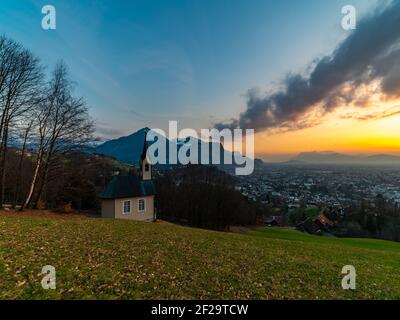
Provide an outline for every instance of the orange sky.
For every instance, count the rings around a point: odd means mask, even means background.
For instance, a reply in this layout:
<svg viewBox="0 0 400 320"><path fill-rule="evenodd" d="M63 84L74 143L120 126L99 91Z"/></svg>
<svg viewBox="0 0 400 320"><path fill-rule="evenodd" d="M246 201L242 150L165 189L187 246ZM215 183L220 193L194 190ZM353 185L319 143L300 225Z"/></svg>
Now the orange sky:
<svg viewBox="0 0 400 320"><path fill-rule="evenodd" d="M273 134L269 132L261 132L256 134L255 141L255 149L257 156L269 160L274 160L279 161L288 159L291 155L307 151L333 151L351 154L374 154L379 153L400 154L400 114L396 114L392 116L387 116L379 119L367 120L343 119L343 115L356 115L360 116L381 113L393 114L397 111L392 102L391 105L382 104L376 108L355 108L346 108L338 109L336 112L325 117L319 125L305 129L283 133Z"/></svg>

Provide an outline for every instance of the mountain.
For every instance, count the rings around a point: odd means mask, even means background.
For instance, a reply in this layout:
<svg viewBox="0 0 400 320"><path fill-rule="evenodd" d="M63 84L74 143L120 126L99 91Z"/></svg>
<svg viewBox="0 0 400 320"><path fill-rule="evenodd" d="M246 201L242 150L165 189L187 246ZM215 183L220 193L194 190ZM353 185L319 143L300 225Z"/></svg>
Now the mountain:
<svg viewBox="0 0 400 320"><path fill-rule="evenodd" d="M130 135L107 141L100 145L92 149L88 152L108 156L129 164L135 165L139 163L141 153L142 153L145 136L151 129L146 127ZM224 152L228 157L233 158L233 153L224 149L222 144L213 142L206 142L198 139L192 138L194 142L198 145L198 163L200 163L202 148L208 148L209 152L209 163L212 163L212 149L216 147L220 154L220 159L224 159ZM189 142L189 138L177 140L170 140L164 137L162 138L166 140L167 150L166 159L169 164L169 144L175 144L174 149L180 150L181 147ZM222 165L220 169L234 169L237 165ZM255 164L260 165L261 160L256 159ZM147 144L151 145L151 142Z"/></svg>
<svg viewBox="0 0 400 320"><path fill-rule="evenodd" d="M296 162L318 164L354 164L377 165L400 165L400 157L398 156L388 155L384 154L368 156L359 156L349 155L328 151L324 152L305 152L301 153L295 157L291 160Z"/></svg>
<svg viewBox="0 0 400 320"><path fill-rule="evenodd" d="M301 153L292 159L292 160L310 163L351 163L356 160L355 157L343 154L333 152L329 151L324 151L326 152L305 152Z"/></svg>
<svg viewBox="0 0 400 320"><path fill-rule="evenodd" d="M398 156L388 155L384 154L380 154L378 155L374 155L366 157L366 160L372 162L377 162L394 163L399 163L400 161L400 157Z"/></svg>
<svg viewBox="0 0 400 320"><path fill-rule="evenodd" d="M91 150L92 154L93 153L104 155L112 157L120 161L130 164L135 164L139 163L141 152L142 154L144 140L146 133L151 130L146 127L130 135L107 141Z"/></svg>

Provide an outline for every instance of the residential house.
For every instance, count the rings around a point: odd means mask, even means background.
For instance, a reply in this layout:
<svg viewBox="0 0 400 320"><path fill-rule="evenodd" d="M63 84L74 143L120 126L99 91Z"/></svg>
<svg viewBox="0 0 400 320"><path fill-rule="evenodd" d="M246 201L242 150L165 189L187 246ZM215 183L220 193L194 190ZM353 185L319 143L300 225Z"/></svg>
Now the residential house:
<svg viewBox="0 0 400 320"><path fill-rule="evenodd" d="M336 226L337 222L338 221L333 221L329 218L326 216L328 215L323 212L325 211L321 211L319 215L316 217L310 217L305 220L299 224L298 224L296 228L301 231L304 232L311 233L309 234L321 235L326 233L330 233L332 229Z"/></svg>
<svg viewBox="0 0 400 320"><path fill-rule="evenodd" d="M271 217L267 217L264 223L266 226L273 227L283 227L285 224L285 220L283 216L269 216Z"/></svg>

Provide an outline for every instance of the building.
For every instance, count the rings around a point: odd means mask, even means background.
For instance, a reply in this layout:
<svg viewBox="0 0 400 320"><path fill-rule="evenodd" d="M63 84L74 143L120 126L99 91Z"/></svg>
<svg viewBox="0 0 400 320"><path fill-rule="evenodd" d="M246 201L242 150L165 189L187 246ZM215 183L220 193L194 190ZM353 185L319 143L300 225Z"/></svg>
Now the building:
<svg viewBox="0 0 400 320"><path fill-rule="evenodd" d="M266 226L271 227L283 227L285 224L285 220L283 216L269 216L271 217L267 217L264 223Z"/></svg>
<svg viewBox="0 0 400 320"><path fill-rule="evenodd" d="M306 232L310 234L321 235L325 233L329 233L335 226L337 223L337 221L333 221L328 218L324 211L321 211L319 215L316 217L310 217L305 220L295 227L302 232Z"/></svg>
<svg viewBox="0 0 400 320"><path fill-rule="evenodd" d="M156 221L155 206L155 199L156 191L152 179L152 168L149 160L146 155L147 150L145 142L143 150L139 163L139 174L125 176L115 175L103 191L98 196L101 200L101 214L103 218L111 218L132 220L145 221Z"/></svg>

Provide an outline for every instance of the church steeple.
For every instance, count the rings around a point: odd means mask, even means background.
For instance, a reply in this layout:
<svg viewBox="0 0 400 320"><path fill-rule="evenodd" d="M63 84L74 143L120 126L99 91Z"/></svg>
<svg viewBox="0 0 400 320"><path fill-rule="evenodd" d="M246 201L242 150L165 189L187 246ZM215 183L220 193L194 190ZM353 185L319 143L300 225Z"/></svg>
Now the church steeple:
<svg viewBox="0 0 400 320"><path fill-rule="evenodd" d="M141 176L142 180L152 180L152 169L150 161L147 155L147 130L144 135L144 140L142 153L140 159L140 168Z"/></svg>

